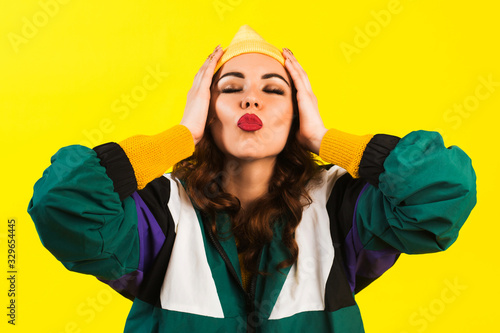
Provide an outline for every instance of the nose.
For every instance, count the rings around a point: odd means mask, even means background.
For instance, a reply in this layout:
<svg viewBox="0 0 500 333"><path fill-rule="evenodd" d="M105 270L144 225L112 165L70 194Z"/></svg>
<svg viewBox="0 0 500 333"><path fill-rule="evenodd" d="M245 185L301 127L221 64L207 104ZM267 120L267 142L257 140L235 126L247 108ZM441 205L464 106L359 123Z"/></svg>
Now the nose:
<svg viewBox="0 0 500 333"><path fill-rule="evenodd" d="M251 109L260 110L261 108L261 104L262 104L258 99L258 98L253 95L248 95L244 97L241 104L241 107L246 110L247 109Z"/></svg>

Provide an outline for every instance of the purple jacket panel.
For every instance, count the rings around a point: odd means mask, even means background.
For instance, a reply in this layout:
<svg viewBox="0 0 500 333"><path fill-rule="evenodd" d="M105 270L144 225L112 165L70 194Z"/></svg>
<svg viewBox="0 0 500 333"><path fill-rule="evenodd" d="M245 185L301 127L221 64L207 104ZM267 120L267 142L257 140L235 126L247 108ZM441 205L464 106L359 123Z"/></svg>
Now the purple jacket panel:
<svg viewBox="0 0 500 333"><path fill-rule="evenodd" d="M345 245L347 275L351 291L354 292L356 285L356 276L361 276L365 278L375 279L379 277L393 265L400 255L400 252L394 249L388 249L381 251L366 250L359 237L356 218L356 214L359 200L367 188L372 185L367 183L363 188L357 198L353 215L353 225L346 238Z"/></svg>
<svg viewBox="0 0 500 333"><path fill-rule="evenodd" d="M115 280L110 280L98 279L101 281L108 284L114 289L128 298L135 297L144 277L144 272L150 268L159 252L165 240L165 236L157 221L143 200L136 191L131 196L134 200L136 204L138 223L138 230L140 249L138 269Z"/></svg>

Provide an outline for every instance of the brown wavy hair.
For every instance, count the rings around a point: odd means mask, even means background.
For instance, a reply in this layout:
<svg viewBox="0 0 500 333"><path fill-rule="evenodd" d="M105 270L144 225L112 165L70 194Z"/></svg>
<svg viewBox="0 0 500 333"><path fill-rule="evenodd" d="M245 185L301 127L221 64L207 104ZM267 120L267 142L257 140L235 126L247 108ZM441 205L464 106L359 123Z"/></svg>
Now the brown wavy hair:
<svg viewBox="0 0 500 333"><path fill-rule="evenodd" d="M209 218L211 230L214 234L222 237L216 226L215 217L218 212L226 212L230 216L232 224L230 229L237 241L238 252L241 254L244 267L252 274L267 274L258 270L259 256L263 247L270 242L273 237L273 227L282 217L285 222L282 235L282 241L289 251L289 258L278 264L276 268L281 269L289 266L297 261L299 249L294 237L295 231L301 220L303 208L313 202L307 192L306 185L314 187L315 180L319 180L320 166L314 155L301 145L296 138L296 134L300 126L296 96L296 89L292 82L293 119L285 147L278 155L274 170L268 186L268 192L243 209L238 198L230 193L225 192L222 185L228 174L225 170L224 155L216 145L209 129L213 119L209 114L203 137L196 146L192 156L177 163L173 168L173 176L184 181L187 193L200 212Z"/></svg>

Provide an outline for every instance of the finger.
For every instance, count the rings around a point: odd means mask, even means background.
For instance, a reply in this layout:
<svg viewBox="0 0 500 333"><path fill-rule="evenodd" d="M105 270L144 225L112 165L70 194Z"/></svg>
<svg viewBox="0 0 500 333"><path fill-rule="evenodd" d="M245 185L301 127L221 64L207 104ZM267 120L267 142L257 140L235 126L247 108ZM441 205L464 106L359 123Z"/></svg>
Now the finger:
<svg viewBox="0 0 500 333"><path fill-rule="evenodd" d="M289 49L285 48L283 53L288 61L285 61L285 63L289 63L290 67L291 67L290 72L291 76L293 71L296 76L297 80L298 81L295 85L301 86L306 90L312 92L312 88L308 77L307 74L302 67L293 54ZM294 84L295 82L296 81L294 77Z"/></svg>
<svg viewBox="0 0 500 333"><path fill-rule="evenodd" d="M199 77L203 75L206 69L210 64L216 53L219 49L220 45L218 45L211 54L209 54L202 65L198 71L195 76L195 80Z"/></svg>
<svg viewBox="0 0 500 333"><path fill-rule="evenodd" d="M285 60L285 64L286 68L288 71L298 92L307 92L307 86L304 82L303 78L300 75L298 71L289 58Z"/></svg>
<svg viewBox="0 0 500 333"><path fill-rule="evenodd" d="M287 49L289 51L288 58L291 65L296 72L300 80L303 84L305 89L310 92L312 92L312 88L307 74L301 65L297 60L293 54Z"/></svg>
<svg viewBox="0 0 500 333"><path fill-rule="evenodd" d="M215 65L222 54L222 49L219 44L210 55L209 54L204 63L202 67L204 69L205 69L211 66L215 66Z"/></svg>
<svg viewBox="0 0 500 333"><path fill-rule="evenodd" d="M196 74L195 78L196 77L199 76L204 73L206 68L209 66L217 51L219 46L217 46L212 53L208 55L204 62Z"/></svg>
<svg viewBox="0 0 500 333"><path fill-rule="evenodd" d="M211 82L214 70L217 63L223 53L223 48L218 45L215 49L207 58L195 77L195 86L202 86L208 79Z"/></svg>
<svg viewBox="0 0 500 333"><path fill-rule="evenodd" d="M213 73L216 66L219 60L222 56L224 52L222 48L219 44L214 51L207 59L207 67L206 71L212 74L209 76L213 76L214 73Z"/></svg>
<svg viewBox="0 0 500 333"><path fill-rule="evenodd" d="M295 64L298 68L301 73L302 74L306 76L307 76L307 74L290 49L286 48L283 49L286 51L287 58L288 56L294 65Z"/></svg>

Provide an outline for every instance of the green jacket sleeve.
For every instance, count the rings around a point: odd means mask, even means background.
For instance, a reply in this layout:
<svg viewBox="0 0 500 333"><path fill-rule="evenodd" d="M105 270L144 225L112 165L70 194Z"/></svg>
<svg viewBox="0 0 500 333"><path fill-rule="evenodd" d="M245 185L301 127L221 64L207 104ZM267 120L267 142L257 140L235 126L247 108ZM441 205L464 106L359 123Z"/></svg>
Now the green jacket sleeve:
<svg viewBox="0 0 500 333"><path fill-rule="evenodd" d="M42 243L67 269L77 272L94 275L104 279L116 279L137 269L139 260L139 238L137 228L137 214L134 201L130 196L121 196L116 191L116 185L106 172L106 168L102 166L95 150L86 147L74 145L62 148L52 157L50 166L45 170L41 179L36 182L32 199L29 204L28 211L34 222ZM114 171L124 169L114 167Z"/></svg>
<svg viewBox="0 0 500 333"><path fill-rule="evenodd" d="M401 252L411 254L436 252L447 249L456 239L460 230L476 203L476 176L469 157L460 148L453 146L446 148L439 132L415 131L402 138L388 154L383 162L383 167L372 187L368 184L358 199L355 215L360 239L366 250L381 250L393 248ZM375 165L377 161L367 162L364 155L365 170L367 165ZM377 147L373 145L367 148L377 152Z"/></svg>

